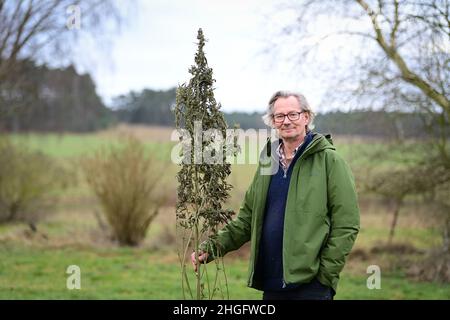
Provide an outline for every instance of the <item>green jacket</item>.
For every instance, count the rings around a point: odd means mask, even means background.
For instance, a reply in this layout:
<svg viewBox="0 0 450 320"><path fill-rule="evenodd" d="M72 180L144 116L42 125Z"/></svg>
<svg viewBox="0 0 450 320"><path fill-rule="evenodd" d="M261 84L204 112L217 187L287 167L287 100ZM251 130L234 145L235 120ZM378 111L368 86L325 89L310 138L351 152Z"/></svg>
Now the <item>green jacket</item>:
<svg viewBox="0 0 450 320"><path fill-rule="evenodd" d="M306 149L294 165L288 193L285 214L283 242L283 275L285 284L310 282L316 276L322 284L330 286L336 291L340 273L344 266L346 258L354 243L359 230L359 211L353 176L347 164L336 152L330 137L316 133ZM262 284L255 280L255 269L262 231L265 203L271 175L262 174L264 167L269 166L278 168L278 161L272 152L269 163L265 166L260 162L252 182L246 193L237 216L219 232L215 241L203 242L202 249L209 252L208 262L214 259L214 256L222 256L231 251L239 248L245 243L251 240L251 250L248 274L248 286L262 291ZM261 154L266 154L269 142Z"/></svg>

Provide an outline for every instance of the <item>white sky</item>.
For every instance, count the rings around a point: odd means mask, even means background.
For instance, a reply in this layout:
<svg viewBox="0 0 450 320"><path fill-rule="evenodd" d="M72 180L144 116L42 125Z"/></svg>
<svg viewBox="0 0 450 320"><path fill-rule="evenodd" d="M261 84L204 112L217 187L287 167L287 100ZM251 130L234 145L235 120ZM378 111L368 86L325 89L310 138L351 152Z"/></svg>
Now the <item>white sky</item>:
<svg viewBox="0 0 450 320"><path fill-rule="evenodd" d="M168 89L187 81L189 77L188 68L193 65L197 31L200 26L208 40L205 50L209 65L214 70L216 100L221 103L224 111L263 111L271 94L280 89L300 91L306 96L313 108L320 103L322 91L321 84L314 74L300 74L292 68L292 63L275 56L262 53L277 26L285 23L288 18L277 14L276 5L280 1L266 0L236 0L220 1L192 0L188 1L140 0L139 10L123 31L113 39L113 43L108 53L108 62L98 64L89 70L97 84L97 91L107 104L112 97L134 90L151 89Z"/></svg>

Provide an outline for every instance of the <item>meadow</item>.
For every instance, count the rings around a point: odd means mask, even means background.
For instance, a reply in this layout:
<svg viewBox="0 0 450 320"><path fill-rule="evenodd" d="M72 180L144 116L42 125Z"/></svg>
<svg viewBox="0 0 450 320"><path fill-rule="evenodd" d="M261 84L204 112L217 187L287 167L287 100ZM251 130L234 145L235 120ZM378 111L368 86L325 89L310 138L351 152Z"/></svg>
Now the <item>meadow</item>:
<svg viewBox="0 0 450 320"><path fill-rule="evenodd" d="M170 161L171 150L175 143L169 139L173 130L168 128L120 126L114 129L88 134L18 134L11 136L15 144L28 146L51 157L72 171L72 182L67 188L51 195L56 206L37 225L37 231L33 232L23 223L0 224L0 299L181 299L181 276L177 251L177 236L175 227L176 175L178 167ZM393 244L386 246L391 216L388 204L377 196L360 194L361 230L341 277L336 299L450 299L450 289L448 285L420 280L410 274L415 262L425 257L429 249L442 244L439 226L428 214L429 209L424 203L409 199L400 215ZM145 143L148 152L156 156L163 166L162 186L168 198L149 230L143 243L136 247L121 247L111 240L102 228L101 219L101 209L86 183L79 166L79 160L101 148L120 143L120 137L131 134ZM229 294L231 299L261 299L261 292L246 287L247 278L248 244L225 257ZM256 169L254 164L234 164L229 182L234 186L227 207L237 210ZM369 141L344 137L335 137L334 143L339 153L354 167L362 160L357 156L368 148L384 147L382 141ZM71 265L78 265L81 270L81 290L70 290L66 288L67 268ZM371 265L378 265L382 269L381 289L368 289L366 283L368 277L367 268Z"/></svg>

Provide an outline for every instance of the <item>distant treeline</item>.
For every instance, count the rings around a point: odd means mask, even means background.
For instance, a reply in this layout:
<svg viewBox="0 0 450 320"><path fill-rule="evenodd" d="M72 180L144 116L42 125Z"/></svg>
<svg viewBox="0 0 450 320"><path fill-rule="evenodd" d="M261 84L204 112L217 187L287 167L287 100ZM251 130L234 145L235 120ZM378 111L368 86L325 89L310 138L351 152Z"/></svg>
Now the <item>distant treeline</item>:
<svg viewBox="0 0 450 320"><path fill-rule="evenodd" d="M0 130L10 132L33 131L71 131L76 132L93 131L113 125L119 122L124 122L132 124L142 124L168 126L174 126L174 117L172 110L176 96L176 89L161 91L146 89L139 92L132 92L116 97L110 107L106 107L95 91L95 85L89 74L79 75L73 66L60 69L51 69L45 66L37 66L30 62L24 62L22 74L25 70L26 78L19 85L12 83L0 83ZM424 137L424 123L418 114L378 111L360 111L343 112L337 111L317 115L315 121L316 131L325 133L382 137ZM257 128L267 128L262 121L262 113L231 112L224 115L230 128L237 123L242 129Z"/></svg>
<svg viewBox="0 0 450 320"><path fill-rule="evenodd" d="M342 135L353 135L377 137L402 138L407 137L422 137L426 136L423 119L418 115L411 113L360 110L356 111L343 112L339 111L317 114L314 121L315 131ZM231 127L235 123L239 123L241 128L245 129L252 128L267 128L262 120L263 113L239 113L235 112L225 114L228 123Z"/></svg>
<svg viewBox="0 0 450 320"><path fill-rule="evenodd" d="M31 131L72 131L79 132L96 130L106 127L116 120L114 115L108 107L107 109L95 91L95 84L89 74L80 75L76 72L75 68L71 66L59 69L52 69L45 66L37 66L31 61L24 61L19 65L20 71L19 75L9 82L0 82L0 130L12 132Z"/></svg>
<svg viewBox="0 0 450 320"><path fill-rule="evenodd" d="M381 137L425 137L424 122L418 114L380 111L358 110L359 111L343 112L339 111L317 114L315 121L315 130L319 132L346 135L355 135ZM133 92L116 98L114 102L115 115L118 121L139 124L149 124L173 126L174 118L171 109L175 102L176 88L165 91L157 91L146 89L139 93ZM230 128L237 123L241 129L253 129L267 128L262 119L263 113L229 112L225 112L225 117Z"/></svg>

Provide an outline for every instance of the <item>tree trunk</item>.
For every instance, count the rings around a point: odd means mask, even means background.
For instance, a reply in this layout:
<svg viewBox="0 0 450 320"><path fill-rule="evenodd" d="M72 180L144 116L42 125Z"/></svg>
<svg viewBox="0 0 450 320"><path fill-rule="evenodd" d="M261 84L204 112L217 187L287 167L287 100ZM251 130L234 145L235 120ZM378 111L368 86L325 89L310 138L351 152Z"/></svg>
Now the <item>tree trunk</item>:
<svg viewBox="0 0 450 320"><path fill-rule="evenodd" d="M401 199L395 199L394 206L394 208L392 220L390 230L388 242L388 244L392 244L392 241L395 233L395 229L397 224L399 212L403 203L403 200Z"/></svg>

